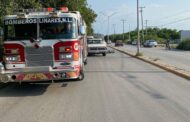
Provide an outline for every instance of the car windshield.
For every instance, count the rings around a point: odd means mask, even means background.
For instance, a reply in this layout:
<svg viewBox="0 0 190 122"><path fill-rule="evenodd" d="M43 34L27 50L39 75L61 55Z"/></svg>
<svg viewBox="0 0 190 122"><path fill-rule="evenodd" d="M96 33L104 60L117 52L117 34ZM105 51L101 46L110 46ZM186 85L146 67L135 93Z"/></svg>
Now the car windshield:
<svg viewBox="0 0 190 122"><path fill-rule="evenodd" d="M101 40L87 40L87 43L90 44L102 44L104 42Z"/></svg>

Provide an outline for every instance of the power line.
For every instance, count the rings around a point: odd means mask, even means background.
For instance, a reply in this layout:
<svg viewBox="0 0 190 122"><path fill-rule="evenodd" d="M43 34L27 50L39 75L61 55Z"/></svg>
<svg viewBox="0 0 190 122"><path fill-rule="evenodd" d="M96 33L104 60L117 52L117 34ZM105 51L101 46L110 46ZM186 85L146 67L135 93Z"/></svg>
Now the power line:
<svg viewBox="0 0 190 122"><path fill-rule="evenodd" d="M168 23L160 25L158 26L164 27L162 26L167 26L168 25L177 23L182 21L189 20L190 18L190 17L186 17L188 18L185 18L178 20Z"/></svg>
<svg viewBox="0 0 190 122"><path fill-rule="evenodd" d="M180 15L184 13L190 12L190 8L189 10L185 10L177 13L169 16L163 17L157 20L161 20L166 19L164 20L171 19L173 17L177 17L175 16ZM183 21L189 20L190 18L190 17L188 17L178 20L173 21L163 24L157 25L161 27L173 24Z"/></svg>
<svg viewBox="0 0 190 122"><path fill-rule="evenodd" d="M178 15L180 15L184 13L190 12L190 10L186 10L182 11L172 15L160 18L160 20L167 19L171 19L169 18L176 17Z"/></svg>

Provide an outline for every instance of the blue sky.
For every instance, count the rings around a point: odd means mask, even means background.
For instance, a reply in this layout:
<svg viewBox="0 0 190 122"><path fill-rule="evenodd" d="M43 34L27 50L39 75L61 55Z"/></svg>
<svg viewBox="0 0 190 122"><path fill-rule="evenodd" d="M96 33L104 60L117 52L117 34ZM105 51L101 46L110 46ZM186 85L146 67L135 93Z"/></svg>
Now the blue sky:
<svg viewBox="0 0 190 122"><path fill-rule="evenodd" d="M161 28L165 28L163 27L170 28L180 30L189 30L190 28L190 0L139 0L139 5L142 6L146 6L143 10L143 19L145 20L143 21L148 20L148 26L155 26ZM136 19L136 0L87 0L90 7L96 12L98 16L95 23L94 22L93 27L96 33L100 33L107 34L108 32L107 16L111 15L111 14L115 13L114 15L110 17L109 35L113 33L113 24L115 24L116 29L116 33L122 33L123 29L123 25L121 20L125 19L126 20L125 27L125 32L128 32L129 30L133 30L135 29L137 24ZM145 26L145 22L144 22L144 26Z"/></svg>

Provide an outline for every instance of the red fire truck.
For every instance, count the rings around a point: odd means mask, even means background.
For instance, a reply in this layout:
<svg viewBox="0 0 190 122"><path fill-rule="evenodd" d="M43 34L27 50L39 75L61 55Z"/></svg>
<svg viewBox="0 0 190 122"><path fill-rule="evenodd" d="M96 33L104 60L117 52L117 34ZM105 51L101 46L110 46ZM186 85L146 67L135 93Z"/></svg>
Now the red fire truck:
<svg viewBox="0 0 190 122"><path fill-rule="evenodd" d="M34 9L25 9L16 13L13 15L8 15L4 17L4 39L3 46L4 50L2 63L0 65L0 82L27 82L40 81L70 79L83 80L84 76L84 66L87 62L86 35L86 25L79 11L69 11L67 7L63 7L58 9L52 8L45 8L36 10Z"/></svg>

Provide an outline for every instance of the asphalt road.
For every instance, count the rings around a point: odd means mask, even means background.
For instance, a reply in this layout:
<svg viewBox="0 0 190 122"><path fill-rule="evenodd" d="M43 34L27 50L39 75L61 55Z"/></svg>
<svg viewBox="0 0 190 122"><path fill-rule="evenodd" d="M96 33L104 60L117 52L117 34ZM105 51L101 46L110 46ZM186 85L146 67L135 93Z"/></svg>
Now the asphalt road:
<svg viewBox="0 0 190 122"><path fill-rule="evenodd" d="M116 53L107 55L106 57L100 56L90 56L85 71L85 80L78 82L74 82L70 81L51 84L24 84L21 86L14 84L8 86L0 89L0 122L190 122L190 82L156 67L120 53L116 51Z"/></svg>
<svg viewBox="0 0 190 122"><path fill-rule="evenodd" d="M163 48L149 48L145 47L147 48L142 47L141 50L142 53L143 51L143 54L147 56L152 58L156 58L166 63L179 68L182 69L187 70L185 71L190 71L190 51L171 50L167 50ZM137 49L136 46L126 45L124 46L130 51L136 52Z"/></svg>

